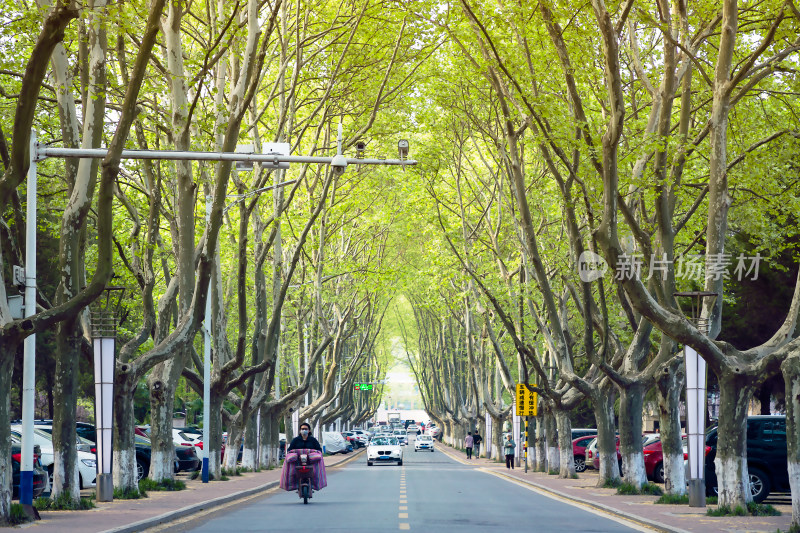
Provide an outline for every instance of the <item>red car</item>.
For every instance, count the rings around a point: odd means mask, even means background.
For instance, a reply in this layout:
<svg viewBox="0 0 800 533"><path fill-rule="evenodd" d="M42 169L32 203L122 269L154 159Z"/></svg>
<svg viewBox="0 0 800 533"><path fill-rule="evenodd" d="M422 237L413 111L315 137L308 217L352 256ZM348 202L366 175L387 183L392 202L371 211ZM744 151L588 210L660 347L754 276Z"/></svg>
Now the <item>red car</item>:
<svg viewBox="0 0 800 533"><path fill-rule="evenodd" d="M597 435L588 435L572 440L573 454L575 465L575 472L582 472L586 470L586 459L585 448Z"/></svg>
<svg viewBox="0 0 800 533"><path fill-rule="evenodd" d="M648 478L658 483L665 483L662 445L660 439L643 448L646 473ZM684 449L683 457L685 462L688 458L688 454ZM712 448L706 445L705 455L707 455Z"/></svg>

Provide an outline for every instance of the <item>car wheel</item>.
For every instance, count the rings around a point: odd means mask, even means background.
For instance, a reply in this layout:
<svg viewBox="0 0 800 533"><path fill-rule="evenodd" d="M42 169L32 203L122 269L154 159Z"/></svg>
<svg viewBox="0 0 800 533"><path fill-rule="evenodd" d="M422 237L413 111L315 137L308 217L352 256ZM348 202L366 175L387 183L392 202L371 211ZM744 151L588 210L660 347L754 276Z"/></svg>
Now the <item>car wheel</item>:
<svg viewBox="0 0 800 533"><path fill-rule="evenodd" d="M401 458L398 462L398 466L402 466L403 465L403 461Z"/></svg>
<svg viewBox="0 0 800 533"><path fill-rule="evenodd" d="M146 465L137 460L136 464L137 470L137 482L146 477L148 473L148 469Z"/></svg>
<svg viewBox="0 0 800 533"><path fill-rule="evenodd" d="M367 464L369 466L373 466L374 463L372 461L368 461Z"/></svg>
<svg viewBox="0 0 800 533"><path fill-rule="evenodd" d="M768 477L760 470L756 468L749 468L750 488L754 502L759 503L763 502L769 494L770 490L770 483Z"/></svg>
<svg viewBox="0 0 800 533"><path fill-rule="evenodd" d="M653 473L653 477L655 482L660 483L665 483L664 466L663 462L656 464Z"/></svg>
<svg viewBox="0 0 800 533"><path fill-rule="evenodd" d="M586 466L585 459L583 456L574 456L575 470L578 473L583 472L586 470Z"/></svg>

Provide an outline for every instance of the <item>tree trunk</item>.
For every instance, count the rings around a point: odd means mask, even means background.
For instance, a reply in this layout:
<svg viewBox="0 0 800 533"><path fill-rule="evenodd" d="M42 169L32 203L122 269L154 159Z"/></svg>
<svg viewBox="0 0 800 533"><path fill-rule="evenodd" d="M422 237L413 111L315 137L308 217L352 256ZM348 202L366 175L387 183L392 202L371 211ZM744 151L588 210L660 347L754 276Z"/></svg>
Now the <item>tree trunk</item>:
<svg viewBox="0 0 800 533"><path fill-rule="evenodd" d="M56 406L54 415L52 440L54 452L52 495L68 494L72 500L77 501L80 497L80 487L79 474L77 466L76 425L77 389L79 346L79 339L75 336L77 323L73 321L67 321L59 324L57 339L58 346L56 359L55 376L56 386L54 392Z"/></svg>
<svg viewBox="0 0 800 533"><path fill-rule="evenodd" d="M0 444L3 450L11 450L10 428L8 423L11 418L10 407L10 394L16 350L16 346L12 346L9 344L0 348ZM0 456L0 526L6 525L10 512L12 492L11 488L13 475L10 455L3 452Z"/></svg>
<svg viewBox="0 0 800 533"><path fill-rule="evenodd" d="M504 460L503 452L502 448L503 434L502 426L503 420L502 418L492 418L492 433L491 437L492 447L492 459L498 461Z"/></svg>
<svg viewBox="0 0 800 533"><path fill-rule="evenodd" d="M546 436L546 430L543 418L540 419L535 429L535 437L534 444L535 450L533 460L533 470L537 472L547 472ZM544 402L540 402L540 408L542 408L542 412L544 412Z"/></svg>
<svg viewBox="0 0 800 533"><path fill-rule="evenodd" d="M601 487L608 482L617 482L620 478L619 464L617 459L614 417L614 394L604 386L594 398L594 411L598 432L597 443L597 452L599 456L599 477L597 486Z"/></svg>
<svg viewBox="0 0 800 533"><path fill-rule="evenodd" d="M564 410L556 410L556 420L558 432L558 441L560 453L560 459L559 478L571 478L575 476L575 463L573 455L572 440L571 422L569 418L569 412Z"/></svg>
<svg viewBox="0 0 800 533"><path fill-rule="evenodd" d="M204 443L204 446L209 446L209 477L219 481L221 474L222 436L222 398L212 387L210 397L210 420L203 423L209 423L209 431L210 443Z"/></svg>
<svg viewBox="0 0 800 533"><path fill-rule="evenodd" d="M656 376L659 412L659 422L662 448L665 490L670 494L682 495L686 493L686 473L684 464L681 434L679 406L685 377L683 363L679 358L676 361L664 367L662 371Z"/></svg>
<svg viewBox="0 0 800 533"><path fill-rule="evenodd" d="M749 478L747 464L746 426L749 403L753 396L752 377L724 371L718 378L720 390L720 408L718 424L718 437L715 466L718 488L718 505L728 506L732 509L738 506L745 508L747 503L753 501L749 486Z"/></svg>
<svg viewBox="0 0 800 533"><path fill-rule="evenodd" d="M242 437L244 428L245 420L240 411L233 419L232 423L229 425L228 436L224 461L224 467L229 470L233 470L237 467L239 451L242 444Z"/></svg>
<svg viewBox="0 0 800 533"><path fill-rule="evenodd" d="M558 473L560 466L558 444L557 426L552 407L548 407L545 412L544 419L547 460L547 472L551 474ZM526 442L523 446L527 446Z"/></svg>
<svg viewBox="0 0 800 533"><path fill-rule="evenodd" d="M114 487L123 490L138 491L138 474L136 462L135 443L135 430L134 404L133 399L137 383L130 379L121 380L117 379L114 388L114 429L113 466L112 470Z"/></svg>
<svg viewBox="0 0 800 533"><path fill-rule="evenodd" d="M151 420L151 460L148 478L158 481L174 479L174 446L172 437L174 405L174 387L169 386L170 378L170 370L157 372L162 365L157 365L149 379L150 390ZM168 361L169 365L174 368L174 361Z"/></svg>
<svg viewBox="0 0 800 533"><path fill-rule="evenodd" d="M648 483L645 468L642 441L642 412L644 396L644 389L639 383L626 387L620 388L619 426L620 442L620 450L622 457L622 469L624 473L624 481L638 488Z"/></svg>
<svg viewBox="0 0 800 533"><path fill-rule="evenodd" d="M800 422L798 418L800 414L800 355L792 355L782 363L781 368L784 376L786 405L786 423L788 470L791 491L792 511L792 519L790 531L800 528Z"/></svg>
<svg viewBox="0 0 800 533"><path fill-rule="evenodd" d="M244 431L244 436L243 440L244 446L242 456L242 467L249 470L256 470L258 463L257 459L258 435L258 410L255 410L248 418Z"/></svg>

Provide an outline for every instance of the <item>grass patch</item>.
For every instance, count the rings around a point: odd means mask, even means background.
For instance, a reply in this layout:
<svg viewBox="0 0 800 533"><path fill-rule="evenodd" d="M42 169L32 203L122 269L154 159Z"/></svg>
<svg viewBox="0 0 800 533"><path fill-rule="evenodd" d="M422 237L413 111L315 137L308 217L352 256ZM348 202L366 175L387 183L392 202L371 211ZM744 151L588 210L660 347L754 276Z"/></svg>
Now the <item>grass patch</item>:
<svg viewBox="0 0 800 533"><path fill-rule="evenodd" d="M706 499L706 503L709 504L716 505L718 502L718 498L715 494L714 496L707 496Z"/></svg>
<svg viewBox="0 0 800 533"><path fill-rule="evenodd" d="M194 480L198 479L201 475L201 471L195 470L197 471L193 471L190 475L190 480Z"/></svg>
<svg viewBox="0 0 800 533"><path fill-rule="evenodd" d="M603 483L602 488L618 488L622 485L622 481L619 479L608 479Z"/></svg>
<svg viewBox="0 0 800 533"><path fill-rule="evenodd" d="M223 468L221 469L221 473L222 477L231 476L241 476L243 472L247 472L250 470L243 467L236 467L231 469Z"/></svg>
<svg viewBox="0 0 800 533"><path fill-rule="evenodd" d="M617 495L655 495L659 496L664 494L662 490L658 485L649 482L639 487L630 483L624 482L617 487Z"/></svg>
<svg viewBox="0 0 800 533"><path fill-rule="evenodd" d="M29 522L30 520L22 505L18 504L12 503L9 512L8 523L11 525L17 525Z"/></svg>
<svg viewBox="0 0 800 533"><path fill-rule="evenodd" d="M550 469L549 471L548 469L548 474L551 475L557 475L559 474L559 470Z"/></svg>
<svg viewBox="0 0 800 533"><path fill-rule="evenodd" d="M139 492L156 491L177 491L184 490L186 487L185 482L178 480L164 479L160 481L156 481L149 478L144 478L139 481Z"/></svg>
<svg viewBox="0 0 800 533"><path fill-rule="evenodd" d="M658 504L686 505L689 503L689 499L688 494L664 494L658 499L653 503Z"/></svg>
<svg viewBox="0 0 800 533"><path fill-rule="evenodd" d="M47 497L41 496L33 501L33 507L38 511L45 511L50 509L52 505L52 500Z"/></svg>
<svg viewBox="0 0 800 533"><path fill-rule="evenodd" d="M572 473L570 476L571 479L579 479L579 477L577 473Z"/></svg>
<svg viewBox="0 0 800 533"><path fill-rule="evenodd" d="M749 502L746 507L738 506L732 508L729 506L720 506L715 509L707 509L707 515L719 517L724 516L780 516L781 512L776 509L771 505L767 504L761 504L753 502Z"/></svg>
<svg viewBox="0 0 800 533"><path fill-rule="evenodd" d="M721 517L724 516L747 516L747 510L741 506L737 506L732 509L730 506L724 505L714 509L707 509L707 516Z"/></svg>
<svg viewBox="0 0 800 533"><path fill-rule="evenodd" d="M751 502L747 504L747 509L749 513L753 516L780 516L782 513L769 504L764 504Z"/></svg>
<svg viewBox="0 0 800 533"><path fill-rule="evenodd" d="M121 500L129 500L145 498L147 497L147 493L145 491L130 487L122 488L116 487L113 491L113 498Z"/></svg>
<svg viewBox="0 0 800 533"><path fill-rule="evenodd" d="M79 498L78 500L74 500L66 493L62 493L54 499L46 498L37 498L37 504L42 506L43 509L56 511L67 510L87 510L95 507L94 496L91 496L87 498ZM49 502L45 502L45 500L49 500ZM36 510L40 510L38 506Z"/></svg>

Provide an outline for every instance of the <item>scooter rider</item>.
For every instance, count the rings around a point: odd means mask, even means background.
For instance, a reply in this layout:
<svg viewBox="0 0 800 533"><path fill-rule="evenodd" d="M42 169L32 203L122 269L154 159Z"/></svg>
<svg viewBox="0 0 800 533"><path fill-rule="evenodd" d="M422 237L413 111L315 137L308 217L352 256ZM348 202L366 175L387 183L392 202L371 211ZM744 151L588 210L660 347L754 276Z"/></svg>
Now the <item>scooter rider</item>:
<svg viewBox="0 0 800 533"><path fill-rule="evenodd" d="M311 433L311 425L305 422L300 425L300 434L291 441L287 451L290 451L296 449L313 449L322 452L322 448L319 442Z"/></svg>

